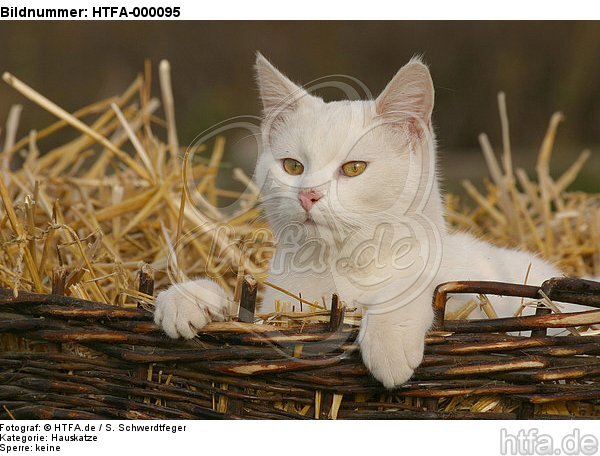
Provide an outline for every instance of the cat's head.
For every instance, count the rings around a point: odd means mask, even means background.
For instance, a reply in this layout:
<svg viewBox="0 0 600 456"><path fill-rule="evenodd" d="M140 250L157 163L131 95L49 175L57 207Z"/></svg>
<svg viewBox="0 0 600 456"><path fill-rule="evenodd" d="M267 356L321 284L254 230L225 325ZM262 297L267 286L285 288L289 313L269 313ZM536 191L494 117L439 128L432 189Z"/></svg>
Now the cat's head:
<svg viewBox="0 0 600 456"><path fill-rule="evenodd" d="M263 146L254 178L262 188L262 201L265 212L274 231L289 223L301 224L327 230L337 226L352 227L385 220L407 210L413 203L423 175L423 156L429 154L428 161L433 161L433 134L431 128L431 117L434 101L434 90L428 67L418 58L414 58L398 71L383 91L375 100L326 102L289 80L261 55L257 53L256 72L263 108L262 138Z"/></svg>

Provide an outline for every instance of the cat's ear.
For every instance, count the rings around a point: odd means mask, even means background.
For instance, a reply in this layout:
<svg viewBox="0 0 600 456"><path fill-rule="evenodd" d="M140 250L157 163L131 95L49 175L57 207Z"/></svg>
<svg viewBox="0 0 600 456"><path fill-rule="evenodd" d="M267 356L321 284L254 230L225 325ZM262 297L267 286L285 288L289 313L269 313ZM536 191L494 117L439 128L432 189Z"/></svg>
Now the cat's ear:
<svg viewBox="0 0 600 456"><path fill-rule="evenodd" d="M276 115L296 109L299 103L305 102L312 97L302 88L295 84L278 70L259 52L257 52L255 66L256 76L265 117L276 113Z"/></svg>
<svg viewBox="0 0 600 456"><path fill-rule="evenodd" d="M413 57L408 63L399 70L376 100L376 111L383 121L407 130L411 134L422 135L423 129L431 128L431 117L434 104L434 89L432 79L428 68L419 57Z"/></svg>

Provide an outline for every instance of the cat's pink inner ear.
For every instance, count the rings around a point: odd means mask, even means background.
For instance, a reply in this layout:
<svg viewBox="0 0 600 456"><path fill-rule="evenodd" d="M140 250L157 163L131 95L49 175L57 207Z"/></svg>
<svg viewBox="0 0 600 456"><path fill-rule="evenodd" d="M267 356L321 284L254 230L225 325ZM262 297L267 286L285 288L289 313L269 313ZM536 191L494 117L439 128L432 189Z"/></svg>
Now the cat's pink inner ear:
<svg viewBox="0 0 600 456"><path fill-rule="evenodd" d="M376 100L376 110L382 121L406 130L412 135L416 134L420 136L424 129L430 128L432 111L434 104L434 88L429 69L419 58L414 58L399 70Z"/></svg>
<svg viewBox="0 0 600 456"><path fill-rule="evenodd" d="M308 93L290 80L276 68L261 54L257 53L255 68L257 81L263 106L263 112L266 117L275 115L295 109L300 101L309 97Z"/></svg>

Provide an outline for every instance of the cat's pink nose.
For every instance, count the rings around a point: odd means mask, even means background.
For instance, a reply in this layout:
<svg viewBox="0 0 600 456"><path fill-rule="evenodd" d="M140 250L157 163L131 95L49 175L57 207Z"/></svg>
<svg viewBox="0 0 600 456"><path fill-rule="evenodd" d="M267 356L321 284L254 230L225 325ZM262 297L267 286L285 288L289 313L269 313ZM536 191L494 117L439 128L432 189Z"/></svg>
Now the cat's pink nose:
<svg viewBox="0 0 600 456"><path fill-rule="evenodd" d="M322 195L314 190L305 190L299 193L299 197L300 203L306 212L309 212L312 207L313 207L315 203L319 201Z"/></svg>

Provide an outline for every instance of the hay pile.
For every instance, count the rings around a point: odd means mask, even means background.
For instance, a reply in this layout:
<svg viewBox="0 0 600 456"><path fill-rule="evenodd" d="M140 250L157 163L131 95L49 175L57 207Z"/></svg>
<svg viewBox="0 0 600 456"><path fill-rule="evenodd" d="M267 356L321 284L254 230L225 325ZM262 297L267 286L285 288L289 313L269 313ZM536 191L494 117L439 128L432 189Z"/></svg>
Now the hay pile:
<svg viewBox="0 0 600 456"><path fill-rule="evenodd" d="M188 152L178 144L168 62L162 62L159 71L165 120L157 116L162 102L150 95L151 72L147 65L146 75L139 77L119 96L97 102L70 114L9 74L4 73L3 80L43 108L56 115L59 121L16 141L20 107L11 110L4 135L0 192L5 210L0 227L2 254L0 261L0 286L48 294L52 289L53 275L60 274L66 277L65 291L67 295L123 306L142 300L151 305L151 296L140 296L135 283L141 263L148 263L156 272L155 280L157 288L183 278L183 271L190 276L211 273L227 291L234 292L240 267L254 271L264 269L269 259L264 257L256 264L251 249L241 250L255 229L265 227L257 223L256 192L251 185L245 194L220 189L215 185L226 143L219 137L213 145L202 145ZM207 199L214 203L219 198L247 198L246 211L225 220L216 208L206 212L206 216L192 209L187 201L181 173L183 157L197 157L187 168ZM43 150L44 139L66 128L73 128L81 134L67 143L51 150ZM211 252L215 228L225 224L234 228L236 239L230 233L220 232L217 247L223 246L223 251ZM232 178L247 184L249 180L241 169L232 169ZM178 246L188 233L195 233L192 240ZM230 259L229 268L224 268L219 260ZM198 226L204 226L205 232L198 234ZM172 278L166 275L168 265Z"/></svg>
<svg viewBox="0 0 600 456"><path fill-rule="evenodd" d="M447 199L448 220L455 228L472 231L476 235L500 246L516 247L535 252L554 263L567 274L578 276L600 276L600 194L588 194L580 192L569 192L568 188L574 181L591 154L589 150L584 150L564 173L557 178L550 175L550 162L558 126L564 118L559 111L552 116L545 136L539 150L536 168L536 179L532 180L524 169L513 167L508 119L504 94L500 92L498 99L502 131L502 151L500 164L486 134L480 134L479 140L491 179L485 179L483 194L470 180L464 180L462 185L472 200L463 205L457 197L449 195Z"/></svg>
<svg viewBox="0 0 600 456"><path fill-rule="evenodd" d="M239 298L243 275L251 270L265 286L278 286L263 281L269 257L264 248L272 245L256 204L258 194L242 170L224 168L222 160L226 145L223 138L185 150L178 143L168 62L160 63L161 100L152 97L150 66L119 96L95 103L70 114L8 73L2 76L5 82L60 120L17 141L20 107L11 108L4 135L1 165L0 194L4 209L0 223L0 286L17 292L55 293L129 308L152 308L152 293L140 291L137 274L146 263L154 270L157 289L188 276L212 275L226 289ZM480 192L471 181L463 184L472 201L464 202L450 195L447 199L448 219L454 227L470 230L497 244L524 247L558 263L567 274L600 274L600 196L566 191L590 154L585 151L563 175L553 179L548 169L560 114L554 114L540 150L536 183L522 169L513 169L506 110L502 93L499 98L503 133L503 149L500 166L485 134L480 139L491 177ZM152 349L148 354L144 387L155 381L161 391L179 374L184 379L171 394L195 391L191 381L201 379L209 388L207 410L224 411L220 397L236 397L235 388L216 399L214 389L246 384L245 395L264 387L269 409L255 409L256 414L319 416L322 389L332 388L336 381L342 382L331 400L331 410L346 410L346 417L360 411L398 409L421 413L428 382L405 386L417 388L413 397L385 392L368 378L357 357L344 369L323 364L323 384L310 388L310 374L289 374L284 381L301 398L275 401L269 394L280 391L265 378L254 382L227 379L221 370L219 376L198 373L193 369L172 371L166 380L153 361L160 351ZM519 407L518 403L507 404L496 395L498 387L473 387L470 380L452 386L464 388L465 394L436 400L433 410L440 414L494 412L505 418ZM330 320L330 312L308 307L323 307L321 303L309 303L290 292L292 304L281 304L277 313L258 318L286 331L311 326L320 333ZM147 322L150 318L140 309L132 309L128 318L141 319L116 328L136 328L130 340L167 344ZM216 336L207 333L201 343L204 348L215 338L236 350L254 352L245 345L247 337L215 326ZM560 415L597 414L597 407L555 402L538 406L537 412ZM66 128L75 129L80 136L52 150L44 150L44 139ZM342 379L326 380L341 373L358 376L364 396L342 401L343 392L356 387ZM230 173L232 178L250 187L244 194L217 186L217 173ZM216 208L216 202L242 197L242 210L227 218ZM198 212L189 204L189 181L208 203ZM432 335L434 343L465 343L473 335ZM344 331L354 335L360 317L346 312ZM58 318L52 330L63 329L51 337L64 337L75 331ZM303 346L295 346L298 336L289 334L290 354L300 358ZM113 349L105 344L102 349L124 359L132 354L121 346ZM13 338L1 337L3 351L23 348ZM23 353L6 362L39 362ZM91 359L101 355L78 349L73 352ZM456 362L443 354L429 362ZM299 313L294 305L300 301L308 305ZM216 230L223 225L234 227L233 231ZM528 393L540 392L537 385ZM473 340L488 340L476 335ZM485 335L500 340L506 337Z"/></svg>

